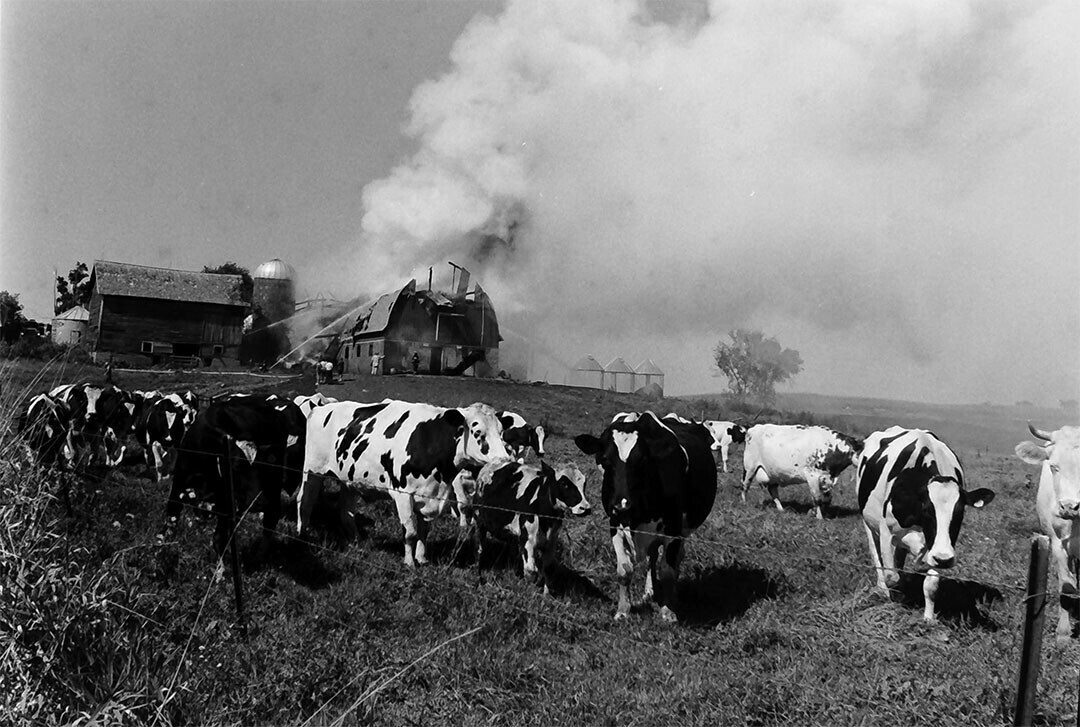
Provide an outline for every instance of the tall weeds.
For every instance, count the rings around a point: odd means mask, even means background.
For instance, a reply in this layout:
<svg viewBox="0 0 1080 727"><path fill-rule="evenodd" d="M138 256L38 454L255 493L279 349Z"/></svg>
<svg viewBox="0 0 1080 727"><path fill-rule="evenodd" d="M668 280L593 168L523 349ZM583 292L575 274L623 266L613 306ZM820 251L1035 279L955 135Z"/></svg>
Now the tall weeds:
<svg viewBox="0 0 1080 727"><path fill-rule="evenodd" d="M84 548L75 546L62 527L63 508L56 503L61 474L36 467L28 453L11 439L19 436L9 429L0 436L0 536L0 700L0 724L65 724L96 721L111 724L146 724L151 722L161 689L158 676L167 672L159 637L160 625L145 614L152 611L151 597L139 589L140 574L125 561L129 554L121 551L106 559L96 559Z"/></svg>

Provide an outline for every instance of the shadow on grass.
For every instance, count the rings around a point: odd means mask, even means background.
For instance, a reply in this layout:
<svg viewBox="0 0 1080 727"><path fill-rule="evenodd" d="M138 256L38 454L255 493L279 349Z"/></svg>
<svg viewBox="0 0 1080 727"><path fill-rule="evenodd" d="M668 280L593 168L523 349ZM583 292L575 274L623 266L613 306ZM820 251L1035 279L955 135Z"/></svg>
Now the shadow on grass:
<svg viewBox="0 0 1080 727"><path fill-rule="evenodd" d="M679 604L677 611L681 624L692 627L715 627L719 622L731 620L743 614L758 600L777 598L786 587L786 581L782 575L775 576L764 569L735 562L731 565L706 567L697 574L687 573L680 577L678 588Z"/></svg>
<svg viewBox="0 0 1080 727"><path fill-rule="evenodd" d="M260 539L253 539L241 545L241 559L243 572L248 573L269 569L277 570L301 586L314 590L322 590L341 580L341 572L326 565L326 558L322 548L292 538L284 538L275 543L267 550ZM226 562L230 555L226 552Z"/></svg>
<svg viewBox="0 0 1080 727"><path fill-rule="evenodd" d="M940 620L956 625L992 632L999 630L999 624L987 615L986 609L1003 599L1003 594L999 589L970 580L955 580L943 578L940 582L935 601L935 611ZM891 599L906 607L922 609L925 602L922 589L925 578L923 575L904 573L898 586L890 591Z"/></svg>
<svg viewBox="0 0 1080 727"><path fill-rule="evenodd" d="M839 519L848 518L860 515L860 511L856 508L839 505L826 505L822 507L824 519ZM782 502L785 510L801 516L814 517L815 513L815 509L812 503L804 501ZM766 503L770 509L776 509L771 501L767 501Z"/></svg>

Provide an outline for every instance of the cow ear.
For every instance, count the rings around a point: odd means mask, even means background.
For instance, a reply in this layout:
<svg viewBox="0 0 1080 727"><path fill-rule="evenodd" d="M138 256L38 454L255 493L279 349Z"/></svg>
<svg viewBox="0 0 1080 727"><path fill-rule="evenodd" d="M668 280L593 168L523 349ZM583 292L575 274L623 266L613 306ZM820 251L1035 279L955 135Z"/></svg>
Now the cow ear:
<svg viewBox="0 0 1080 727"><path fill-rule="evenodd" d="M550 466L546 461L541 460L541 471L543 475L547 478L556 479L555 474L554 468Z"/></svg>
<svg viewBox="0 0 1080 727"><path fill-rule="evenodd" d="M1046 448L1030 441L1024 441L1017 445L1014 450L1017 457L1029 464L1038 465L1049 458L1049 454Z"/></svg>
<svg viewBox="0 0 1080 727"><path fill-rule="evenodd" d="M461 428L465 426L465 417L459 409L448 409L443 414L443 419L446 423L455 428Z"/></svg>
<svg viewBox="0 0 1080 727"><path fill-rule="evenodd" d="M981 488L965 493L965 504L971 507L980 508L989 503L994 499L996 493L986 488Z"/></svg>
<svg viewBox="0 0 1080 727"><path fill-rule="evenodd" d="M591 434L580 434L575 437L574 441L579 450L588 455L597 455L601 450L601 440Z"/></svg>

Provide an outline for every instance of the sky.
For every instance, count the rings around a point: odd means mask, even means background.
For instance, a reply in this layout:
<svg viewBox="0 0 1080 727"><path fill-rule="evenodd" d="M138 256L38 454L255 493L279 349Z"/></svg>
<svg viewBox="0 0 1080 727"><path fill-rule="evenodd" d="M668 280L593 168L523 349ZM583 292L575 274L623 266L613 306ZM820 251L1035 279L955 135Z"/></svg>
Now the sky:
<svg viewBox="0 0 1080 727"><path fill-rule="evenodd" d="M801 354L805 368L784 390L954 403L1031 401L1051 405L1080 395L1080 15L1072 0L1023 3L895 0L652 2L558 0L490 2L3 2L0 11L0 286L18 294L32 317L49 315L52 273L97 258L192 269L231 260L251 268L276 256L294 265L301 294L371 297L455 262L468 266L493 299L504 337L503 358L532 363L531 376L559 383L579 358L653 360L667 373L667 394L718 393L712 350L735 327L758 328Z"/></svg>

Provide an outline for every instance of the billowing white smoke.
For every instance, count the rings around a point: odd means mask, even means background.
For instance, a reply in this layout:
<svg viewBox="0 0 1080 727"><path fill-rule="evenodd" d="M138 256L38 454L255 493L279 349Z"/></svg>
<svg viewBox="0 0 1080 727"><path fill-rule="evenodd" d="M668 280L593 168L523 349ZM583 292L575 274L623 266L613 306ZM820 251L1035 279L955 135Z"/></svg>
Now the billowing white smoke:
<svg viewBox="0 0 1080 727"><path fill-rule="evenodd" d="M1001 292L1002 269L1034 277L1034 261L1017 252L1015 234L1029 223L998 208L1075 191L1075 181L1044 178L1056 159L1075 158L1075 96L1065 98L1076 64L1045 80L1039 71L1063 46L1043 33L1076 17L1069 4L839 0L820 3L748 0L695 7L660 21L633 1L510 2L498 17L475 19L452 49L453 71L416 89L407 130L419 142L416 156L364 191L362 246L367 291L451 259L472 269L492 296L504 326L545 342L569 362L586 354L656 359L669 373L668 390L710 391L711 348L726 331L741 324L760 327L802 353L807 365L799 388L911 397L991 398L1020 373L998 374L1036 299ZM998 179L1044 177L1038 193ZM1073 255L1058 235L1042 253ZM1066 395L1073 378L1060 376L1051 384ZM1076 361L1075 345L1048 353ZM1075 310L1059 332L1075 330Z"/></svg>

